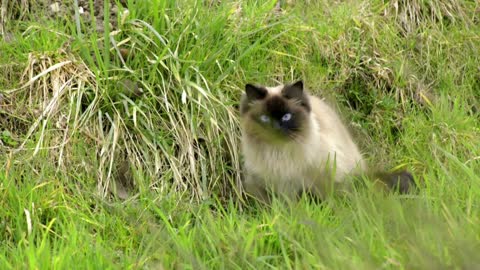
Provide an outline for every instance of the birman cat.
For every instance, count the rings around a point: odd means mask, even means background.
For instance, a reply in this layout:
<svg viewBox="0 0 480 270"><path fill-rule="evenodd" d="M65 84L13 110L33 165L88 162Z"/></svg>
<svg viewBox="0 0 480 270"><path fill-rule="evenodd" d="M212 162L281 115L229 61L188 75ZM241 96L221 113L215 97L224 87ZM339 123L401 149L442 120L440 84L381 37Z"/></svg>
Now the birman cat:
<svg viewBox="0 0 480 270"><path fill-rule="evenodd" d="M319 198L324 198L333 192L350 190L352 186L352 176L358 176L368 171L366 163L346 127L338 115L327 103L304 90L304 86L302 80L291 84L268 87L249 84L245 85L245 92L242 96L240 106L242 137L242 147L245 175L243 185L247 193L263 201L268 202L272 192L292 199L305 191ZM390 189L397 187L400 192L407 192L413 184L413 178L410 173L405 171L394 173L383 173L375 175Z"/></svg>

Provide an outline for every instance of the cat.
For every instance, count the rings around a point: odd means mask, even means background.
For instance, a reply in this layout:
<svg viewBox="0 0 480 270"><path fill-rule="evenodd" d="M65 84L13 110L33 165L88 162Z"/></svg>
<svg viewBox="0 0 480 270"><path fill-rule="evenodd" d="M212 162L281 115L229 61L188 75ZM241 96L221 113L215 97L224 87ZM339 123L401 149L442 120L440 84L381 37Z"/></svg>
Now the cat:
<svg viewBox="0 0 480 270"><path fill-rule="evenodd" d="M366 173L368 169L365 161L358 147L337 113L325 102L317 97L309 94L304 88L303 81L298 81L294 83L269 87L246 84L245 91L241 97L240 108L242 137L241 141L244 164L245 176L243 182L244 190L250 195L264 202L270 202L270 193L278 194L291 199L295 198L300 194L307 192L322 199L333 192L352 190L352 176L356 176ZM413 176L408 172L402 172L374 174L390 189L398 188L400 192L407 193L414 184Z"/></svg>

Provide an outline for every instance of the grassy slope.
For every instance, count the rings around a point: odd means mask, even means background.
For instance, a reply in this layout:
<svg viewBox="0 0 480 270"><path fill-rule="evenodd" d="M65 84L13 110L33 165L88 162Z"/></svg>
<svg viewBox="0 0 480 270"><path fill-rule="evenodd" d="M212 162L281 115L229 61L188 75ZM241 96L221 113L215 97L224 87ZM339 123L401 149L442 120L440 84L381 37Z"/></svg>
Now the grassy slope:
<svg viewBox="0 0 480 270"><path fill-rule="evenodd" d="M260 5L254 1L228 2L208 7L188 1L175 4L164 1L141 1L137 6L129 5L130 16L114 39L135 54L123 65L117 56L102 53L112 45L97 43L104 35L89 35L64 43L75 35L73 22L11 23L8 27L17 38L9 43L0 42L1 89L13 89L29 80L18 76L25 68L34 74L64 60L75 59L75 66L66 65L58 74L45 75L26 90L9 94L8 106L1 108L2 149L0 183L0 263L2 269L33 268L166 268L268 268L274 266L285 268L358 269L386 268L429 269L455 268L472 269L480 267L477 254L480 247L480 126L478 121L480 25L474 15L475 5L466 1L446 1L445 5L427 1L410 1L414 14L402 13L402 1L396 17L395 4L342 2L332 5L327 1L287 6L284 14L273 16L274 1ZM303 77L309 88L336 101L356 128L367 156L380 167L408 166L425 185L419 195L406 197L377 195L367 188L346 199L334 198L319 206L305 201L289 205L274 203L271 209L242 208L228 198L231 183L238 181L238 130L234 108L245 82L274 83ZM65 83L71 76L78 82L56 102L58 106L28 138L27 130L40 116L35 111L43 100L52 100L40 87L55 87L55 79ZM133 188L128 199L123 201L108 195L114 178L108 174L110 164L119 165L124 154L133 168ZM145 94L134 99L114 84L120 77L140 82ZM44 54L43 68L30 60ZM9 153L24 140L27 150ZM59 148L44 148L66 142L61 155ZM466 6L463 15L457 8L459 3ZM192 143L208 142L202 147L192 147ZM31 158L32 150L38 146L40 150ZM211 193L222 195L218 201ZM161 189L173 185L175 190Z"/></svg>

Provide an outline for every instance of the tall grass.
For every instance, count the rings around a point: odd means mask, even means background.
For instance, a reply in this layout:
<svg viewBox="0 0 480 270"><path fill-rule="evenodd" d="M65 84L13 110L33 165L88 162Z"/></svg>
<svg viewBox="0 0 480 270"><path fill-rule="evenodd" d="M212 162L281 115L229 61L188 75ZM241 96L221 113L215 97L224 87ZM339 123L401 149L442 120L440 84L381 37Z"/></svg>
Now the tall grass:
<svg viewBox="0 0 480 270"><path fill-rule="evenodd" d="M114 1L118 5L98 10L101 1L78 1L86 11L97 10L96 16L56 15L35 10L42 1L31 1L15 7L10 0L2 3L0 54L0 187L1 267L6 269L29 268L209 268L299 268L342 269L403 268L407 269L478 268L480 263L475 254L479 247L480 150L479 99L480 91L478 2L454 0L444 1L319 1L148 1ZM239 151L238 102L246 82L273 84L302 78L311 91L334 102L352 127L373 167L390 168L403 165L413 171L421 187L419 194L403 197L374 193L368 186L347 198L334 198L319 205L305 199L297 203L274 202L269 209L244 204L240 196L241 156Z"/></svg>

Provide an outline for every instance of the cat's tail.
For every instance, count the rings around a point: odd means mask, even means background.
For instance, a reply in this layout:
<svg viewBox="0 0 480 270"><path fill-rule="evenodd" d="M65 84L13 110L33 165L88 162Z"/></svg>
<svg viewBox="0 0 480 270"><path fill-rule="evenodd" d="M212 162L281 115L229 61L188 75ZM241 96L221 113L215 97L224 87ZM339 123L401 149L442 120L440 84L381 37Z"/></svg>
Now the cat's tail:
<svg viewBox="0 0 480 270"><path fill-rule="evenodd" d="M374 181L375 186L378 186L382 188L387 191L395 191L401 194L411 193L415 191L417 187L415 180L412 174L405 170L400 171L390 172L376 172L372 173L371 177Z"/></svg>

